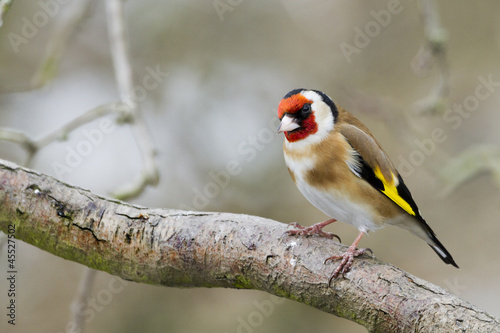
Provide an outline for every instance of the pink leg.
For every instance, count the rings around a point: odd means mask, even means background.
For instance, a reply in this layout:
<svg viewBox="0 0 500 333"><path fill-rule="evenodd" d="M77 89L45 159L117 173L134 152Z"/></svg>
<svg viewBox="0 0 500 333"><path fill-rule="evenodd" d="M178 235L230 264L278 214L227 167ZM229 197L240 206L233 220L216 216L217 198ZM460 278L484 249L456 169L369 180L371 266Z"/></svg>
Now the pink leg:
<svg viewBox="0 0 500 333"><path fill-rule="evenodd" d="M359 256L363 254L367 251L372 252L369 248L356 249L358 244L365 233L361 231L356 238L352 244L345 253L339 256L337 255L332 256L326 259L325 262L335 260L342 259L339 265L335 270L329 280L329 286L331 283L332 279L336 278L340 273L343 276L350 271L354 257Z"/></svg>
<svg viewBox="0 0 500 333"><path fill-rule="evenodd" d="M340 237L332 233L325 232L321 229L338 220L332 218L323 222L321 222L309 227L305 227L297 223L290 223L295 229L286 231L285 234L290 235L299 235L308 236L317 235L331 239L336 238L341 242Z"/></svg>

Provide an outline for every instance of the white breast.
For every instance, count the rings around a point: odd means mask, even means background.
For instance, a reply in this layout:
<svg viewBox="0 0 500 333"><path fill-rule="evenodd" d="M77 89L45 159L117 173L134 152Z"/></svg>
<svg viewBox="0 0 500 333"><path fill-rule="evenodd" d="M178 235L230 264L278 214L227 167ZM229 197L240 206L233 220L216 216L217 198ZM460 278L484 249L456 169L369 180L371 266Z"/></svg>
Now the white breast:
<svg viewBox="0 0 500 333"><path fill-rule="evenodd" d="M296 184L303 195L317 208L327 215L340 221L353 225L359 230L364 232L373 231L382 227L374 223L371 212L371 207L350 200L345 194L338 190L333 190L325 191L311 186L305 181L304 176L314 165L313 160L308 158L302 158L298 160L289 158L285 155L285 161L288 168L294 173Z"/></svg>

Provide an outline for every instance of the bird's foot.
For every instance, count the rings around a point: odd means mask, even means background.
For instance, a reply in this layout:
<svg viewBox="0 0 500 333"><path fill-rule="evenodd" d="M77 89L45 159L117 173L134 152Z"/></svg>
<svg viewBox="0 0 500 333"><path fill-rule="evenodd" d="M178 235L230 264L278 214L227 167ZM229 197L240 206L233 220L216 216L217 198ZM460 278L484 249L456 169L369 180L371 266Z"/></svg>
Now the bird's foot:
<svg viewBox="0 0 500 333"><path fill-rule="evenodd" d="M291 236L299 235L306 236L310 236L317 235L321 237L325 237L330 239L337 238L340 243L341 241L339 236L335 234L329 232L325 232L321 229L329 224L335 222L331 220L315 224L309 227L305 227L295 222L288 224L296 229L288 230L284 233Z"/></svg>
<svg viewBox="0 0 500 333"><path fill-rule="evenodd" d="M332 280L337 277L341 274L343 276L350 271L354 258L364 254L368 251L373 254L372 250L368 248L357 249L351 246L346 252L341 255L335 255L327 258L324 262L325 264L329 261L332 261L342 259L338 266L334 271L329 280L329 286Z"/></svg>

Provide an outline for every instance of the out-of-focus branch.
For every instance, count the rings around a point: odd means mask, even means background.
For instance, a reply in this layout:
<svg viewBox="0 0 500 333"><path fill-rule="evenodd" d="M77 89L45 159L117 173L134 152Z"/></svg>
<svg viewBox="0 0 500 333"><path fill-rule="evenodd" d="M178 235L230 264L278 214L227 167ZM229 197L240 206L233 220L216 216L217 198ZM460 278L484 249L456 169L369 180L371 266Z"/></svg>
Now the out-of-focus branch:
<svg viewBox="0 0 500 333"><path fill-rule="evenodd" d="M495 332L500 330L500 320L448 292L397 268L373 258L363 257L355 260L353 270L343 278L334 280L330 288L327 281L334 266L324 264L324 258L343 251L346 247L332 240L319 237L283 237L287 225L275 221L253 216L224 213L208 213L138 207L125 203L100 197L86 190L69 185L45 175L0 160L0 231L15 228L15 237L56 255L136 282L175 287L218 287L259 290L307 304L323 311L357 322L373 332Z"/></svg>
<svg viewBox="0 0 500 333"><path fill-rule="evenodd" d="M31 89L41 87L53 79L56 75L60 59L75 32L79 26L85 19L90 11L92 0L81 0L68 3L64 7L71 7L64 10L65 17L56 21L55 26L49 40L44 57L37 71L31 81Z"/></svg>
<svg viewBox="0 0 500 333"><path fill-rule="evenodd" d="M5 141L9 141L20 145L28 154L27 160L22 164L29 166L34 156L41 149L53 142L60 140L64 140L72 131L92 121L112 113L117 113L119 118L127 117L128 111L126 107L123 103L119 102L117 103L112 103L99 106L84 113L61 127L38 139L33 139L21 132L15 130L4 128L0 128L0 140Z"/></svg>
<svg viewBox="0 0 500 333"><path fill-rule="evenodd" d="M114 191L113 196L123 200L133 198L141 194L148 185L156 185L159 180L159 174L155 160L156 152L149 132L142 116L137 102L134 98L134 92L135 84L128 52L127 42L125 31L122 2L121 0L107 0L107 6L110 43L110 48L118 87L120 95L120 102L114 103L96 108L75 119L69 123L40 139L35 140L20 132L7 129L0 129L0 140L6 140L20 144L28 153L27 161L23 164L30 165L33 157L39 150L52 142L63 138L76 128L114 110L121 112L121 121L130 123L132 131L143 161L143 168L135 180ZM46 57L31 82L30 89L36 88L44 84L54 76L57 65L66 45L76 28L86 16L91 4L90 0L74 3L67 14L66 18L57 23L54 34L48 46Z"/></svg>
<svg viewBox="0 0 500 333"><path fill-rule="evenodd" d="M7 93L29 91L39 88L52 80L56 75L61 57L66 49L67 45L71 42L71 38L77 29L86 18L91 6L92 0L82 0L80 1L72 1L61 4L56 4L56 6L61 6L63 10L58 10L58 20L56 20L46 47L41 57L41 61L36 70L29 83L21 86L10 86L2 87L2 92ZM0 0L0 27L2 23L3 16L12 4L14 2L10 0Z"/></svg>
<svg viewBox="0 0 500 333"><path fill-rule="evenodd" d="M27 135L22 132L16 130L5 128L0 128L0 141L7 141L18 144L31 155L37 151L37 146L34 140L30 139Z"/></svg>
<svg viewBox="0 0 500 333"><path fill-rule="evenodd" d="M140 194L149 185L156 185L159 180L159 174L155 160L156 152L149 132L142 116L137 102L134 98L134 78L128 48L124 22L124 13L122 0L106 0L108 28L111 54L115 71L115 75L121 100L128 106L131 116L131 125L133 133L142 157L143 165L142 171L135 180L114 191L113 196L122 200L133 198Z"/></svg>
<svg viewBox="0 0 500 333"><path fill-rule="evenodd" d="M72 302L71 307L71 322L74 324L75 330L82 333L85 321L85 317L84 312L82 314L82 309L84 309L88 295L93 286L95 277L97 271L86 267L80 281L76 295Z"/></svg>
<svg viewBox="0 0 500 333"><path fill-rule="evenodd" d="M497 186L500 187L500 150L497 146L491 145L482 145L478 146L475 146L465 151L445 164L441 168L440 177L444 184L441 195L447 195L470 179L482 172L491 172L495 181Z"/></svg>
<svg viewBox="0 0 500 333"><path fill-rule="evenodd" d="M424 28L424 34L425 40L423 44L412 62L412 68L417 75L423 76L427 75L430 70L435 64L439 72L438 82L433 90L427 97L420 101L420 111L427 113L441 113L445 111L447 107L447 101L449 94L449 68L446 55L446 46L447 36L446 31L442 28L439 14L435 0L420 0L421 17Z"/></svg>
<svg viewBox="0 0 500 333"><path fill-rule="evenodd" d="M128 110L126 105L120 102L112 102L114 103L105 104L92 109L73 119L66 124L36 141L36 148L40 149L55 141L66 138L71 132L80 127L95 120L112 113L118 113L119 118L128 117Z"/></svg>
<svg viewBox="0 0 500 333"><path fill-rule="evenodd" d="M13 0L0 0L0 28L3 24L3 20L4 16L11 6L13 2Z"/></svg>

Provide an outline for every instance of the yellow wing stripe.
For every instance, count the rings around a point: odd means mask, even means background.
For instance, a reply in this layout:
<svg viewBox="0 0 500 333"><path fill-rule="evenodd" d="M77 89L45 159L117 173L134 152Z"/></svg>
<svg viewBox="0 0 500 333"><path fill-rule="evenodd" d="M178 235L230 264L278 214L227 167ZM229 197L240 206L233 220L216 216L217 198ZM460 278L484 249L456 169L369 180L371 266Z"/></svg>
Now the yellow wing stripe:
<svg viewBox="0 0 500 333"><path fill-rule="evenodd" d="M394 176L391 171L391 175L392 177L389 183L383 175L379 167L374 167L374 173L377 178L383 182L384 188L381 192L384 194L399 206L412 216L416 216L416 214L413 210L408 202L401 197L398 193L397 187L395 185Z"/></svg>

